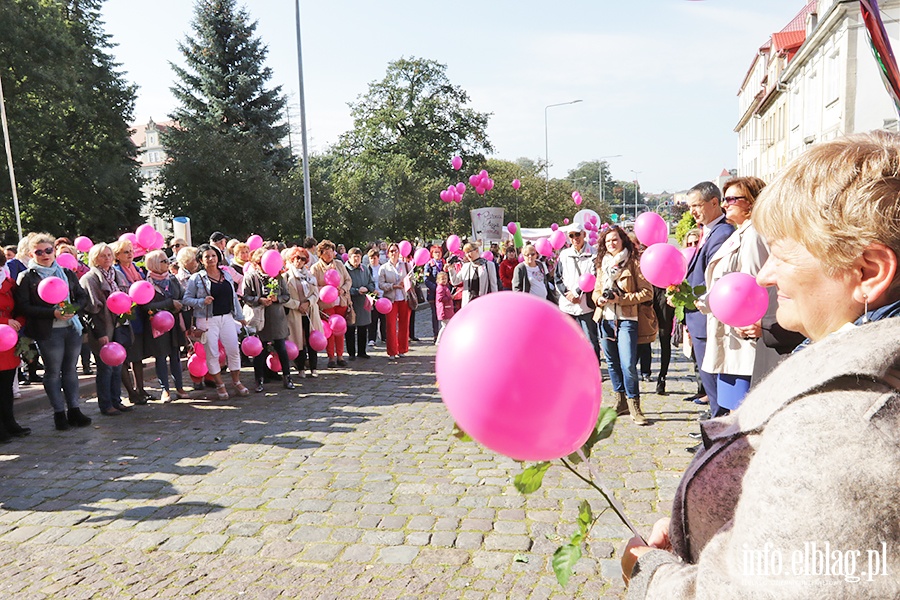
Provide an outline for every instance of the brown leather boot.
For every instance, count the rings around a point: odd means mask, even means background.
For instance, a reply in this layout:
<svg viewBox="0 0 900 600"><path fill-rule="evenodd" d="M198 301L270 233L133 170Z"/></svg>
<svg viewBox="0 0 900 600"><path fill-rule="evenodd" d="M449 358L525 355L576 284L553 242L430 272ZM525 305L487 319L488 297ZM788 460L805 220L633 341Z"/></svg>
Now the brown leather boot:
<svg viewBox="0 0 900 600"><path fill-rule="evenodd" d="M624 392L616 392L617 403L616 404L616 412L617 416L621 416L629 414L629 407L627 403L626 396Z"/></svg>
<svg viewBox="0 0 900 600"><path fill-rule="evenodd" d="M627 398L627 406L634 423L641 426L649 424L641 410L640 403L640 398Z"/></svg>

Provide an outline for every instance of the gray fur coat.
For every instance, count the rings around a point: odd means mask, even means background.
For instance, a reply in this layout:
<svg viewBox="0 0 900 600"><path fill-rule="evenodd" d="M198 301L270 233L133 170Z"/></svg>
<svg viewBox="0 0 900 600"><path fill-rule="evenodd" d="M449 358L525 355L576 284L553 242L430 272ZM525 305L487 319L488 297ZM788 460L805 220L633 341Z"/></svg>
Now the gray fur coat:
<svg viewBox="0 0 900 600"><path fill-rule="evenodd" d="M740 409L728 416L707 422L702 428L704 449L698 452L681 481L674 500L670 533L673 551L652 550L639 559L629 591L628 598L671 599L819 598L900 598L900 382L900 318L893 318L834 334L785 360L749 394ZM822 559L828 551L827 567Z"/></svg>

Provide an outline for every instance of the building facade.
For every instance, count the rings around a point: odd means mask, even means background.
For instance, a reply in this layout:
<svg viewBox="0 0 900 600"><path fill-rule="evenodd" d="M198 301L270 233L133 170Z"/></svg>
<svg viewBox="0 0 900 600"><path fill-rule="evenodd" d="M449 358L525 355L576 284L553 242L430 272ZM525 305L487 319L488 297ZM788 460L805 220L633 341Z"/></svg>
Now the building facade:
<svg viewBox="0 0 900 600"><path fill-rule="evenodd" d="M150 201L154 193L158 190L160 185L158 180L161 169L166 160L167 156L161 140L161 134L174 125L174 121L166 121L158 124L151 118L146 125L135 125L131 139L139 151L137 159L140 165L140 174L142 181L143 204L141 214L153 228L167 235L171 232L172 228L170 223L151 214L150 209Z"/></svg>

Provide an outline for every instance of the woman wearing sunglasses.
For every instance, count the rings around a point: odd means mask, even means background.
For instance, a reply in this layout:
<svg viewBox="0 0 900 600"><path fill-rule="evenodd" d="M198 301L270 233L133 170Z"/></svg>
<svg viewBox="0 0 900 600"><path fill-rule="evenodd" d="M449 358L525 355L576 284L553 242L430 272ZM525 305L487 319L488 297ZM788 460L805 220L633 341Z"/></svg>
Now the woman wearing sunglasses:
<svg viewBox="0 0 900 600"><path fill-rule="evenodd" d="M65 430L71 426L84 427L91 424L91 419L81 412L77 366L82 344L83 324L78 314L83 312L88 302L88 295L79 284L75 273L59 266L55 259L55 238L43 232L30 237L29 250L32 257L26 271L22 274L16 293L16 310L27 318L22 334L36 341L45 365L43 386L53 409L56 429ZM37 289L40 282L49 277L57 277L68 283L68 293L65 301L72 306L67 310L60 306L50 304L41 299Z"/></svg>
<svg viewBox="0 0 900 600"><path fill-rule="evenodd" d="M153 299L140 309L147 315L144 343L148 354L154 357L156 374L162 390L160 400L166 402L188 396L184 388L181 361L181 349L186 343L183 320L181 314L184 291L177 277L169 272L170 260L162 250L156 250L146 254L145 261L148 271L148 280L153 285L155 293ZM153 331L149 315L159 311L169 311L175 318L175 323L171 330L164 332ZM170 391L169 376L170 372L175 384L176 393Z"/></svg>
<svg viewBox="0 0 900 600"><path fill-rule="evenodd" d="M323 334L324 330L318 306L318 284L315 276L311 275L308 265L310 257L308 251L304 248L295 246L288 251L286 261L288 269L283 276L290 299L285 305L290 332L289 339L295 343L301 351L294 363L299 374L303 374L307 365L309 370L308 378L316 378L317 360L317 352L308 344L311 332L316 331Z"/></svg>

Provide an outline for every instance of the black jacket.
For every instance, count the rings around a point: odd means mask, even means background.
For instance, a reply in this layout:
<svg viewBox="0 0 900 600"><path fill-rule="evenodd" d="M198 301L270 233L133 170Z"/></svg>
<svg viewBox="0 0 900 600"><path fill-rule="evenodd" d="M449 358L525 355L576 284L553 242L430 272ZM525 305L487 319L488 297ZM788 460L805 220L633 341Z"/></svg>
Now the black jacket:
<svg viewBox="0 0 900 600"><path fill-rule="evenodd" d="M39 297L37 289L42 278L34 269L29 269L22 273L18 286L15 291L16 314L26 316L26 323L23 329L23 334L37 341L49 338L55 317L54 312L57 307L44 301ZM68 282L70 302L77 307L76 314L83 315L89 300L87 293L80 285L74 272L64 269Z"/></svg>

